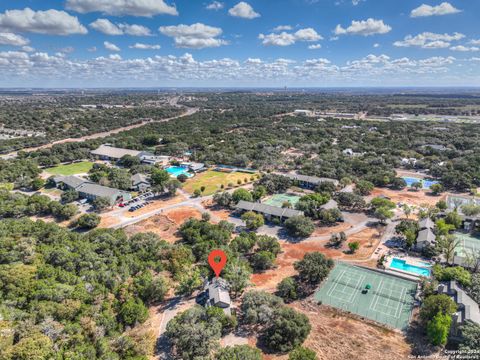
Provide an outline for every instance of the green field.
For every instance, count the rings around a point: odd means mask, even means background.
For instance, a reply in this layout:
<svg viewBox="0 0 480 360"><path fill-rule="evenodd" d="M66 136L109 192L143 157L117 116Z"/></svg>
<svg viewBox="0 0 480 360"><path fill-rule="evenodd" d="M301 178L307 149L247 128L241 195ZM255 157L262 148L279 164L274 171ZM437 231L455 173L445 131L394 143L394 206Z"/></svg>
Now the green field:
<svg viewBox="0 0 480 360"><path fill-rule="evenodd" d="M202 185L206 188L202 195L210 195L221 189L221 185L223 185L226 190L229 184L233 184L233 186L238 186L237 182L239 180L244 184L247 178L247 182L251 182L252 175L256 179L256 174L252 174L237 172L229 173L212 170L208 170L198 174L193 177L186 182L183 188L186 192L193 193L197 189L201 189Z"/></svg>
<svg viewBox="0 0 480 360"><path fill-rule="evenodd" d="M417 282L406 280L396 276L356 266L348 265L338 261L327 279L314 296L316 301L356 314L399 329L405 330L408 326L414 303L414 298L417 286ZM365 290L368 283L371 288L367 291Z"/></svg>
<svg viewBox="0 0 480 360"><path fill-rule="evenodd" d="M93 167L93 163L88 161L82 161L84 162L80 162L64 165L58 165L58 166L46 169L44 170L47 172L54 175L65 175L63 176L72 175L86 173Z"/></svg>

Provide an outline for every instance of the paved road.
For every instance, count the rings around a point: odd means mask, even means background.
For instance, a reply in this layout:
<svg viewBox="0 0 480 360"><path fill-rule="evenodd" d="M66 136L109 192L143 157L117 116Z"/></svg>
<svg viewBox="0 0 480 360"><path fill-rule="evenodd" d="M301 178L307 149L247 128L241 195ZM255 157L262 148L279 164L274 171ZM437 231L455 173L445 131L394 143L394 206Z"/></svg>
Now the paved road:
<svg viewBox="0 0 480 360"><path fill-rule="evenodd" d="M75 142L83 142L88 140L107 137L111 135L126 131L137 128L142 127L148 124L155 123L167 122L176 119L191 115L198 112L199 108L188 108L185 112L177 116L169 118L157 120L152 120L152 119L143 121L140 123L127 126L111 130L104 132L97 133L77 138L68 138L56 141L46 144L40 146L22 149L22 151L30 152L42 149L49 148L57 144ZM15 151L4 155L0 155L0 158L5 159L15 158L19 152Z"/></svg>

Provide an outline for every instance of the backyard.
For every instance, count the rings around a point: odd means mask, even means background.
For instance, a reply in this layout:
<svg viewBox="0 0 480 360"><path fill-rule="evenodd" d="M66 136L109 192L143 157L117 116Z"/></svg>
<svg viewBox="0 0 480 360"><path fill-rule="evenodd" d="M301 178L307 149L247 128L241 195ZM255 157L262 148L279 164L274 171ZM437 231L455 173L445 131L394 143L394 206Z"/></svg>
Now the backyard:
<svg viewBox="0 0 480 360"><path fill-rule="evenodd" d="M222 184L226 190L229 186L237 186L240 179L241 184L251 182L252 177L256 178L257 174L252 174L237 172L227 173L213 170L209 170L202 173L197 174L194 178L187 180L183 188L186 191L192 194L197 189L201 190L202 187L206 187L203 193L204 196L211 195L221 189Z"/></svg>

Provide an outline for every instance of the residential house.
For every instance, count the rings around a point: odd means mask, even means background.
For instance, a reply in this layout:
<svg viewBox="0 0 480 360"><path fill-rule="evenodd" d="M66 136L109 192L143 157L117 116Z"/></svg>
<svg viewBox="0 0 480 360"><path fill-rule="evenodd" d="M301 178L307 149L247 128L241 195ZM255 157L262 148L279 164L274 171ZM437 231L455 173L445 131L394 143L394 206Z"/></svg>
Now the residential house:
<svg viewBox="0 0 480 360"><path fill-rule="evenodd" d="M113 161L117 161L123 157L123 156L128 155L136 157L141 156L139 155L143 153L141 151L126 149L114 147L107 144L103 144L98 148L90 152L93 156L98 158L102 160Z"/></svg>
<svg viewBox="0 0 480 360"><path fill-rule="evenodd" d="M138 191L142 192L148 190L151 186L151 184L147 176L143 174L136 174L131 176L132 185L132 189Z"/></svg>
<svg viewBox="0 0 480 360"><path fill-rule="evenodd" d="M479 306L461 287L457 281L454 280L446 282L439 283L438 290L438 294L445 294L449 296L454 300L458 307L452 318L451 334L455 336L459 334L459 327L467 321L471 321L480 326L480 311Z"/></svg>
<svg viewBox="0 0 480 360"><path fill-rule="evenodd" d="M424 218L419 223L419 231L417 237L415 246L415 250L422 251L425 247L430 246L434 246L435 244L436 236L434 232L435 225L433 221L429 218Z"/></svg>
<svg viewBox="0 0 480 360"><path fill-rule="evenodd" d="M291 217L305 215L302 211L286 208L282 208L265 204L245 201L242 200L237 204L236 209L242 212L245 211L251 211L262 214L268 219L274 217L278 218L282 221Z"/></svg>
<svg viewBox="0 0 480 360"><path fill-rule="evenodd" d="M229 294L229 285L223 278L217 277L212 279L210 283L207 283L206 287L206 291L208 295L208 298L205 305L207 307L214 306L222 309L226 315L231 315L231 300Z"/></svg>
<svg viewBox="0 0 480 360"><path fill-rule="evenodd" d="M331 182L336 186L338 186L339 182L338 180L327 178L322 178L314 176L310 176L297 174L285 173L287 174L280 173L282 174L277 174L289 178L298 184L300 187L308 189L313 189L318 185L323 182Z"/></svg>
<svg viewBox="0 0 480 360"><path fill-rule="evenodd" d="M86 182L78 187L76 190L78 191L80 197L92 201L98 198L108 198L110 205L114 205L115 203L127 201L131 199L131 194L128 192L113 188L106 187L104 186L89 182Z"/></svg>

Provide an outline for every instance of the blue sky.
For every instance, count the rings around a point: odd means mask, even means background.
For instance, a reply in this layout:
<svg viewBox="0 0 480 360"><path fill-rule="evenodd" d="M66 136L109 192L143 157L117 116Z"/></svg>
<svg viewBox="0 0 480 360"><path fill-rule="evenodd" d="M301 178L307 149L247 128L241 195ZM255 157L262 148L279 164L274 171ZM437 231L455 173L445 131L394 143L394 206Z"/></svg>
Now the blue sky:
<svg viewBox="0 0 480 360"><path fill-rule="evenodd" d="M441 1L421 0L252 0L244 1L158 0L18 0L0 2L0 87L46 86L50 87L157 86L405 86L478 86L480 82L480 29L477 20L480 9L480 1L464 0Z"/></svg>

